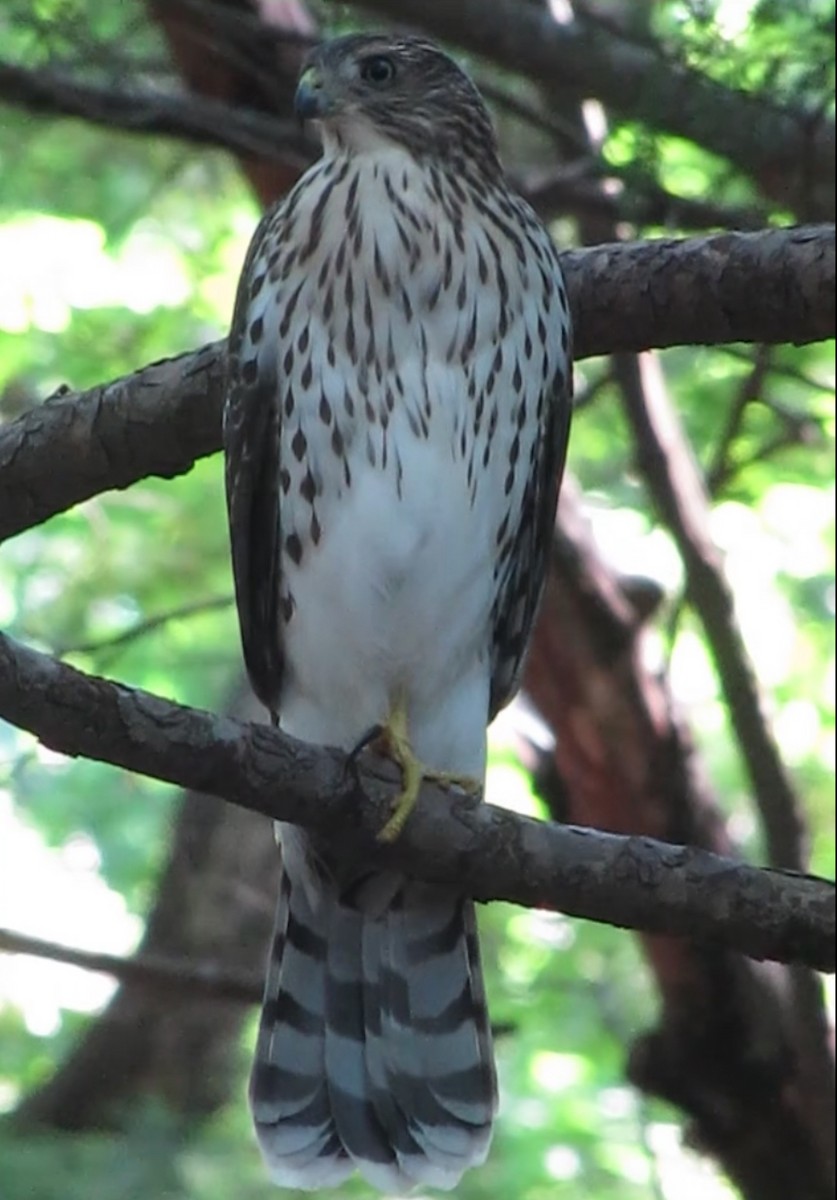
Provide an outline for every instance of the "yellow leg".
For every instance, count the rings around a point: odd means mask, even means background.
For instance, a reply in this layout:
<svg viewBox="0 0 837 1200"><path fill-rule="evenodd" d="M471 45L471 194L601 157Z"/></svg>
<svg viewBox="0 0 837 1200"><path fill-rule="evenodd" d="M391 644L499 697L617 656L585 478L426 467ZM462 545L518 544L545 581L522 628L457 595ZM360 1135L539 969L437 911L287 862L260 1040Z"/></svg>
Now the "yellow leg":
<svg viewBox="0 0 837 1200"><path fill-rule="evenodd" d="M482 785L478 779L426 768L413 753L408 736L406 703L402 695L394 705L389 717L376 741L399 766L402 773L402 790L394 800L392 815L378 834L378 840L387 843L396 841L417 801L423 779L428 779L447 787L454 786L475 797L481 795Z"/></svg>

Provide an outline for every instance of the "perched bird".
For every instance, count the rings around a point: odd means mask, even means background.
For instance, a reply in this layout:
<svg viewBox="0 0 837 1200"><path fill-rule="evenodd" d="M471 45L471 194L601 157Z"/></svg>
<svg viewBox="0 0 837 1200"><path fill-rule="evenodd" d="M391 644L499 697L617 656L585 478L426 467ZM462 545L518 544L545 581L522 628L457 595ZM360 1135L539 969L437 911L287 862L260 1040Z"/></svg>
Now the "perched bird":
<svg viewBox="0 0 837 1200"><path fill-rule="evenodd" d="M426 774L479 784L484 780L487 724L516 689L544 576L570 422L570 317L558 256L546 229L505 181L489 114L468 76L432 42L415 37L361 34L330 41L309 55L296 95L296 111L320 130L324 155L261 221L246 257L231 330L224 435L233 567L244 656L254 689L284 731L312 743L354 749L372 726L403 770L403 791L382 837L396 837ZM487 1156L496 1104L496 1084L472 901L452 891L327 855L294 827L282 827L282 888L250 1093L258 1139L271 1175L280 1184L314 1190L336 1184L355 1167L383 1192L426 1184L453 1188L464 1170Z"/></svg>

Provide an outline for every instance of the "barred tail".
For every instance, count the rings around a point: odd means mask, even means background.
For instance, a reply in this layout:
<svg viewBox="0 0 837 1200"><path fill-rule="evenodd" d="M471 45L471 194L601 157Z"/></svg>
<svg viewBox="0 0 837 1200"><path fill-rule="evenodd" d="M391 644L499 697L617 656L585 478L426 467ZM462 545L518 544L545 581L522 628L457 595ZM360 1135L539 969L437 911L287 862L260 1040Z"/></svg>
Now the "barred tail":
<svg viewBox="0 0 837 1200"><path fill-rule="evenodd" d="M260 1147L275 1182L312 1191L337 1184L356 1166L369 1182L385 1193L424 1184L445 1189L453 1188L466 1168L486 1159L496 1104L496 1083L472 902L418 882L399 880L380 905L381 877L376 875L340 894L323 883L318 891L284 872L250 1094Z"/></svg>

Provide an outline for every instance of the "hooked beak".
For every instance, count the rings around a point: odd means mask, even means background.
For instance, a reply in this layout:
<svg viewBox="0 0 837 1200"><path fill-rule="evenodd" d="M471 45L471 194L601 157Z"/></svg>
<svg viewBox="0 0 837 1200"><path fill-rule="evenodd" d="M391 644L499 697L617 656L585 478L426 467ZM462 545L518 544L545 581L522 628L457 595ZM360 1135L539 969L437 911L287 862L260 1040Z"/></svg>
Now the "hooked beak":
<svg viewBox="0 0 837 1200"><path fill-rule="evenodd" d="M310 119L320 119L328 115L332 108L332 101L325 89L320 71L317 67L312 65L305 69L299 80L294 99L294 111L301 122Z"/></svg>

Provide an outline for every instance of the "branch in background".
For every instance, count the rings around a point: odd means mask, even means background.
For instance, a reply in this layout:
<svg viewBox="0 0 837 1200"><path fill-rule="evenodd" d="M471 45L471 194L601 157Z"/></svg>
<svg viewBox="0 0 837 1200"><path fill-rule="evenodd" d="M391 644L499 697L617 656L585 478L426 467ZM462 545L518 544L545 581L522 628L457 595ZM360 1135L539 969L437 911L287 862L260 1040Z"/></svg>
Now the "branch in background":
<svg viewBox="0 0 837 1200"><path fill-rule="evenodd" d="M73 644L56 644L53 648L56 656L60 658L70 654L82 654L98 656L105 652L112 652L120 649L172 622L228 608L234 604L234 598L231 594L192 602L159 612L149 617L135 622L125 629L115 634L86 642Z"/></svg>
<svg viewBox="0 0 837 1200"><path fill-rule="evenodd" d="M833 390L833 379L825 378L817 378L796 366L786 362L772 362L771 367L771 374L789 379L800 384L807 389L818 393L824 390ZM731 345L720 348L724 355L737 360L751 367L754 362L753 348Z"/></svg>
<svg viewBox="0 0 837 1200"><path fill-rule="evenodd" d="M649 175L632 165L624 168L611 165L600 159L588 158L583 173L571 168L563 168L539 178L517 179L514 185L544 220L550 220L559 215L571 214L579 219L592 218L612 223L628 222L635 226L675 227L683 231L713 228L748 231L763 229L768 223L767 214L756 207L733 207L708 200L679 196L664 189ZM605 179L617 181L615 190L605 190L602 185Z"/></svg>
<svg viewBox="0 0 837 1200"><path fill-rule="evenodd" d="M532 79L580 99L593 95L624 119L642 121L651 129L684 137L730 161L754 179L764 195L807 221L834 219L834 125L825 116L775 104L726 86L669 58L659 46L635 41L582 15L570 23L558 23L545 8L496 0L488 7L478 0L372 0L364 4L400 23L409 22ZM98 123L213 142L280 166L285 185L311 154L311 145L291 123L264 118L261 113L287 113L300 52L316 31L302 5L286 0L263 21L222 4L146 1L165 34L183 75L194 91L189 98L149 92L130 92L81 81L75 73L53 68L29 69L10 62L0 63L0 97L34 112L73 114ZM264 201L278 192L251 179Z"/></svg>
<svg viewBox="0 0 837 1200"><path fill-rule="evenodd" d="M0 717L33 733L49 748L73 756L81 755L227 799L246 808L309 828L340 861L396 866L411 875L460 890L480 900L506 899L526 906L548 908L621 927L716 940L750 955L810 964L823 969L834 968L834 888L827 882L803 875L762 870L700 850L533 820L424 783L421 801L396 844L382 848L374 838L390 811L397 772L391 764L374 759L355 780L343 754L302 744L269 727L225 719L84 674L0 636Z"/></svg>
<svg viewBox="0 0 837 1200"><path fill-rule="evenodd" d="M521 4L515 0L441 0L364 0L363 7L399 23L411 23L435 36L490 59L506 70L523 73L530 79L583 100L593 95L621 119L642 121L649 129L681 136L726 159L753 178L765 196L795 212L801 220L833 220L835 200L834 164L835 134L833 122L799 108L783 107L720 84L666 56L662 48L634 41L601 24L580 17L568 23L558 23L545 5Z"/></svg>
<svg viewBox="0 0 837 1200"><path fill-rule="evenodd" d="M107 86L83 81L75 75L46 68L30 69L0 60L0 100L39 114L77 117L91 123L142 135L160 134L185 138L245 155L255 155L277 162L293 161L300 170L314 157L315 144L305 136L296 121L263 114L196 95L177 95L158 90Z"/></svg>
<svg viewBox="0 0 837 1200"><path fill-rule="evenodd" d="M747 408L761 396L771 369L773 355L770 347L762 345L756 348L750 369L738 389L731 403L710 463L705 470L705 485L709 495L716 496L724 485L728 484L739 469L732 459L732 447L739 434Z"/></svg>
<svg viewBox="0 0 837 1200"><path fill-rule="evenodd" d="M791 447L823 445L827 438L824 417L779 403L768 395L766 389L771 376L783 374L817 392L831 389L828 383L819 383L802 372L783 368L782 364L776 364L770 347L756 347L755 356L743 356L751 367L730 407L725 425L710 463L705 471L707 492L714 498L754 464L768 461ZM733 444L741 429L747 408L756 402L768 408L776 419L777 431L762 441L750 454L736 458L732 454Z"/></svg>
<svg viewBox="0 0 837 1200"><path fill-rule="evenodd" d="M93 124L143 135L156 134L211 146L238 155L263 203L269 203L287 189L317 154L316 142L302 131L297 122L271 114L290 113L290 95L268 109L257 107L257 96L245 104L236 91L232 100L219 99L209 94L176 94L162 90L92 83L67 70L25 67L0 60L0 100L35 114L81 118ZM537 181L517 180L515 186L545 220L558 214L594 212L611 220L698 230L715 227L753 231L765 227L767 217L756 208L735 208L672 194L633 166L622 169L593 158L585 160L584 172L561 170ZM599 181L602 175L622 179L626 185L613 194L602 191ZM553 124L528 107L520 105L519 117L533 124ZM237 67L226 46L220 70L227 76ZM205 69L205 47L191 46ZM511 108L515 99L499 91L499 102ZM249 66L248 84L253 87L252 62L239 63L242 72ZM498 91L484 84L484 93L498 97Z"/></svg>
<svg viewBox="0 0 837 1200"><path fill-rule="evenodd" d="M243 108L272 116L291 114L293 97L302 59L311 42L316 40L317 27L302 0L271 0L270 4L246 3L211 3L206 0L145 0L146 9L166 40L181 77L193 94L211 98L236 110ZM316 155L316 144L312 140L304 163L273 143L258 152L239 156L239 166L264 206L287 191L298 175L300 167Z"/></svg>
<svg viewBox="0 0 837 1200"><path fill-rule="evenodd" d="M725 856L733 853L723 814L664 673L655 668L633 604L628 602L622 583L598 551L569 479L563 485L552 561L524 679L525 691L556 733L555 761L562 780L559 812L571 822L703 847ZM823 1007L802 1010L791 990L792 973L765 968L702 938L674 939L643 935L642 946L659 987L661 1002L653 1031L634 1041L628 1067L629 1078L648 1094L661 1095L684 1111L694 1142L715 1155L746 1196L761 1200L785 1200L790 1194L825 1200L832 1194L829 1140L834 1124L810 1119L823 1094L819 1079L831 1069L827 1041L821 1042L819 1070L812 1071L796 1037L797 1015L809 1017L808 1041L813 1043L822 1026Z"/></svg>
<svg viewBox="0 0 837 1200"><path fill-rule="evenodd" d="M109 975L124 982L149 988L158 993L179 995L188 1000L205 999L257 1003L262 998L263 982L261 977L232 972L212 962L193 963L164 956L140 955L132 958L78 949L32 937L13 930L0 928L0 952L33 956Z"/></svg>
<svg viewBox="0 0 837 1200"><path fill-rule="evenodd" d="M669 398L658 359L648 354L635 358L615 355L614 366L643 478L654 503L677 545L686 572L686 593L703 628L733 728L759 810L770 863L802 871L807 860L807 829L802 805L784 763L763 706L762 694L735 615L734 600L709 529L709 505L704 483ZM797 1065L800 1111L807 1116L806 1126L832 1182L835 1168L833 1047L821 984L810 972L796 967L788 975L789 1019ZM649 1042L647 1062L655 1061L655 1071L665 1059ZM660 1077L657 1091L672 1098L675 1094L670 1084ZM759 384L757 369L750 378L751 389ZM748 400L746 388L739 399Z"/></svg>
<svg viewBox="0 0 837 1200"><path fill-rule="evenodd" d="M834 1191L833 1053L826 1032L827 1019L820 979L804 968L766 973L746 959L696 941L648 938L640 939L659 986L662 1004L656 1029L633 1042L628 1076L646 1093L663 1096L687 1114L694 1139L715 1155L745 1195L762 1200L795 1194L825 1197ZM727 832L717 803L662 678L651 678L643 664L640 638L624 647L622 589L609 588L593 547L578 555L583 539L568 520L570 495L565 485L553 569L547 585L545 613L534 636L541 653L531 659L526 681L544 696L557 734L556 763L573 781L568 819L623 832L642 833L729 854ZM578 230L584 243L593 244L619 237L619 230L600 215L585 214ZM616 379L638 372L627 372L624 355L608 360Z"/></svg>
<svg viewBox="0 0 837 1200"><path fill-rule="evenodd" d="M762 818L770 864L792 870L804 870L806 855L804 824L798 800L766 718L759 689L734 612L734 601L709 529L709 509L703 481L665 389L665 383L658 364L648 355L638 361L620 357L615 364L628 419L633 432L636 455L652 500L674 538L685 567L687 593L703 627Z"/></svg>
<svg viewBox="0 0 837 1200"><path fill-rule="evenodd" d="M806 228L605 245L562 254L576 331L576 357L679 344L713 344L745 340L806 343L833 336L835 320L834 227ZM84 393L59 396L0 429L0 541L109 488L123 488L150 474L169 478L189 470L195 459L220 449L220 415L225 372L224 343L216 342L196 352L151 365L131 375Z"/></svg>

